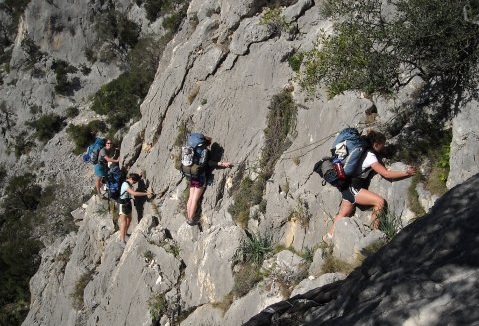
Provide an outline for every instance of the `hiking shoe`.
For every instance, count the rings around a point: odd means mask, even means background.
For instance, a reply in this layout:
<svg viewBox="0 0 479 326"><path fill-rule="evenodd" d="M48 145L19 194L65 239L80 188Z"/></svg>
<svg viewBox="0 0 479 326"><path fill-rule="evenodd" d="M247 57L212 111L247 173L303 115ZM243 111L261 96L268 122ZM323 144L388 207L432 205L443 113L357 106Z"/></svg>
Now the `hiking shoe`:
<svg viewBox="0 0 479 326"><path fill-rule="evenodd" d="M186 219L186 223L191 226L193 226L197 224L197 221L193 220Z"/></svg>

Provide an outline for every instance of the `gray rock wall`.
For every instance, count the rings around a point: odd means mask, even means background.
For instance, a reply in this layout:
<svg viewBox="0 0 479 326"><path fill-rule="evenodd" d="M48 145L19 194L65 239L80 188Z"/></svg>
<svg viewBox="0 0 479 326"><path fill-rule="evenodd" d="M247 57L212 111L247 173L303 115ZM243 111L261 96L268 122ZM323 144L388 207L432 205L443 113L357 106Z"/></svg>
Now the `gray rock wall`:
<svg viewBox="0 0 479 326"><path fill-rule="evenodd" d="M263 266L266 277L244 297L235 299L230 306L226 305L227 297L234 285L234 254L247 235L245 230L235 224L228 210L233 201L231 189L235 180L243 176L257 177L257 168L263 146L268 110L272 97L285 90L290 91L298 107L296 130L290 147L280 157L265 190L266 212L248 224L248 233L271 235L275 243L301 254L306 248L315 251L309 274L294 290L294 295L300 295L311 288L343 279L343 274L327 274L318 278L323 261L322 239L339 207L340 197L335 188L321 185L321 179L311 171L314 163L328 153L329 146L336 133L346 126L364 127L365 111L376 104L379 111L378 122L388 121L396 102L379 100L375 103L355 93L348 93L328 100L322 89L318 97L308 98L297 85L287 59L296 50L310 49L321 29L330 30L332 24L319 15L319 4L304 0L282 11L287 19L298 27L298 34L276 33L260 22L258 1L194 0L190 4L182 29L169 44L159 63L155 79L141 107L142 119L131 127L121 146L124 162L134 173L144 170L151 188L158 195L148 206L143 220L130 228L131 236L125 248L118 243L113 224L103 205L90 199L84 221L77 234L72 234L61 244L56 243L44 251L41 268L32 281L32 309L23 325L105 325L118 324L133 325L174 324L179 322L178 311L189 313L180 325L238 325L245 322L266 307L288 297L278 285L278 276L298 271L295 255L283 260L281 253L272 257L271 266ZM194 131L206 133L224 150L223 158L236 164L231 170L215 170L201 202L201 228L186 225L184 212L186 183L174 166L175 151L174 144L184 121ZM358 210L354 216L340 222L332 246L334 257L354 263L364 248L385 236L381 231L371 232L369 225L370 210ZM383 195L396 215L400 216L405 226L414 216L406 203L410 179L392 183L375 176L369 189ZM454 122L453 153L460 154L476 138L460 130L464 120L472 119L472 109L464 109ZM475 170L473 153L462 160L452 157L450 184L459 183ZM74 307L71 294L80 277L87 273L91 276L83 290L82 309ZM156 295L164 296L168 304L157 319L153 318L151 305ZM67 263L55 263L51 258L66 247L72 249ZM299 209L306 211L309 217L307 225L290 218L292 212ZM412 89L406 89L400 100L406 101ZM387 167L401 170L405 165L398 163Z"/></svg>

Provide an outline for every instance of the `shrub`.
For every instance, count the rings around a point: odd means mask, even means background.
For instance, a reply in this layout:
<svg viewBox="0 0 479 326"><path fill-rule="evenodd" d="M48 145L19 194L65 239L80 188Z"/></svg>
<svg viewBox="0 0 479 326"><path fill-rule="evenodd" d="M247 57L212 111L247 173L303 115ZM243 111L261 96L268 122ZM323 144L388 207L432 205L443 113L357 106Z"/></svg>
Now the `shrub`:
<svg viewBox="0 0 479 326"><path fill-rule="evenodd" d="M382 2L361 0L353 3L347 0L328 0L323 3L323 12L339 22L334 25L335 32L330 36L323 35L319 38L322 48L318 47L306 53L305 68L300 75L300 84L308 90L314 91L318 84L325 83L330 96L340 94L347 90L356 90L370 93L388 94L409 83L414 76L419 76L435 89L440 89L440 100L448 106L452 105L466 94L477 96L479 26L464 19L463 9L469 4L469 0L462 0L446 3L440 0L427 1L421 0L399 0L394 3L395 15L387 14Z"/></svg>
<svg viewBox="0 0 479 326"><path fill-rule="evenodd" d="M11 131L12 129L15 125L15 120L17 116L17 115L14 110L14 109L8 106L7 105L5 101L1 101L3 102L0 102L0 125L2 128L2 130L6 130Z"/></svg>
<svg viewBox="0 0 479 326"><path fill-rule="evenodd" d="M413 176L411 180L411 184L408 189L408 200L409 208L410 208L412 212L414 212L416 216L420 216L426 213L424 209L419 201L419 196L416 189L417 186L422 177L421 173L417 172L416 175Z"/></svg>
<svg viewBox="0 0 479 326"><path fill-rule="evenodd" d="M248 177L241 181L239 190L235 192L234 196L234 203L228 208L228 212L232 215L233 220L241 227L246 228L249 220L250 208L253 206L261 203L263 194L264 186L264 181L259 178L255 181L253 181Z"/></svg>
<svg viewBox="0 0 479 326"><path fill-rule="evenodd" d="M149 262L153 260L155 256L150 250L146 250L148 251L145 251L143 255L145 259L146 259L148 263Z"/></svg>
<svg viewBox="0 0 479 326"><path fill-rule="evenodd" d="M291 146L292 142L290 138L295 137L296 131L297 107L290 92L282 92L273 96L270 104L267 119L267 127L264 131L265 139L265 145L263 148L260 162L260 166L265 177L265 179L269 179L273 172L274 166L279 158L285 150Z"/></svg>
<svg viewBox="0 0 479 326"><path fill-rule="evenodd" d="M111 131L113 133L125 126L126 123L132 119L138 119L140 115L139 107L141 103L146 95L153 80L159 58L171 35L171 33L157 41L151 38L139 40L135 48L128 54L128 59L131 69L121 75L116 79L101 87L94 97L92 106L92 110L100 114L107 116L107 121L110 125Z"/></svg>
<svg viewBox="0 0 479 326"><path fill-rule="evenodd" d="M32 105L29 110L32 115L35 115L42 112L42 108L40 106L36 105Z"/></svg>
<svg viewBox="0 0 479 326"><path fill-rule="evenodd" d="M34 141L31 140L28 135L25 131L22 131L19 135L15 136L15 140L13 145L14 147L14 152L16 157L18 158L22 155L27 154L36 146Z"/></svg>
<svg viewBox="0 0 479 326"><path fill-rule="evenodd" d="M260 25L267 25L272 32L276 34L280 34L283 32L289 32L291 27L289 23L286 21L285 17L281 15L281 8L276 7L274 8L268 8L262 13L260 21Z"/></svg>
<svg viewBox="0 0 479 326"><path fill-rule="evenodd" d="M40 47L35 44L35 43L28 34L24 37L24 38L21 43L21 48L27 53L29 57L27 60L27 64L26 68L29 69L33 68L33 65L41 59L45 54L45 53L40 50Z"/></svg>
<svg viewBox="0 0 479 326"><path fill-rule="evenodd" d="M289 65L294 72L299 72L302 63L304 58L304 53L296 53L289 57L288 61Z"/></svg>
<svg viewBox="0 0 479 326"><path fill-rule="evenodd" d="M96 135L106 131L106 124L103 122L98 120L94 120L85 125L69 125L66 131L70 138L75 144L74 154L81 154L94 140Z"/></svg>
<svg viewBox="0 0 479 326"><path fill-rule="evenodd" d="M62 95L72 95L74 90L78 90L80 88L79 81L75 80L69 81L68 78L68 74L73 73L77 73L78 69L63 60L54 60L51 67L55 71L56 75L57 85L55 85L55 91Z"/></svg>
<svg viewBox="0 0 479 326"><path fill-rule="evenodd" d="M312 261L313 263L315 249L314 248L304 247L302 254L301 252L301 257L306 261L311 263Z"/></svg>
<svg viewBox="0 0 479 326"><path fill-rule="evenodd" d="M66 116L69 118L73 118L79 115L79 109L77 107L73 106L66 108Z"/></svg>
<svg viewBox="0 0 479 326"><path fill-rule="evenodd" d="M26 123L28 126L32 127L36 130L35 135L39 140L45 142L49 140L64 127L64 118L61 117L55 114L48 114L44 115L37 119Z"/></svg>
<svg viewBox="0 0 479 326"><path fill-rule="evenodd" d="M150 314L151 315L153 320L158 321L167 311L168 306L167 305L168 303L165 297L165 293L156 293L152 295L148 301L148 306Z"/></svg>
<svg viewBox="0 0 479 326"><path fill-rule="evenodd" d="M163 28L170 31L171 32L176 33L179 28L180 27L183 20L186 16L186 11L187 7L183 6L180 11L172 13L172 14L164 18L164 19L162 23Z"/></svg>
<svg viewBox="0 0 479 326"><path fill-rule="evenodd" d="M352 264L340 259L335 257L331 254L329 254L324 257L324 262L322 266L321 267L321 271L323 274L330 273L341 273L348 274L352 272L354 270L355 266Z"/></svg>

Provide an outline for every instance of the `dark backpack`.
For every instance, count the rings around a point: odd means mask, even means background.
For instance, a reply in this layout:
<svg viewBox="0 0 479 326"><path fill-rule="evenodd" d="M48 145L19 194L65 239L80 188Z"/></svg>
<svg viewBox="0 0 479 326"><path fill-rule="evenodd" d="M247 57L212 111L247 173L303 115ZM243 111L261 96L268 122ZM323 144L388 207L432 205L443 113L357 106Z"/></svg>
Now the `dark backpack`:
<svg viewBox="0 0 479 326"><path fill-rule="evenodd" d="M339 187L343 185L350 177L363 177L362 173L358 173L358 167L362 162L370 145L368 141L360 136L359 131L355 128L344 128L335 139L332 145L331 152L332 156L323 158L314 165L313 171L318 173L322 177L324 181L334 186ZM339 161L341 162L346 179L340 179L334 167L333 161Z"/></svg>
<svg viewBox="0 0 479 326"><path fill-rule="evenodd" d="M192 133L187 136L186 144L182 148L180 171L187 177L196 177L200 175L203 171L206 163L207 155L206 142L203 134L199 133Z"/></svg>
<svg viewBox="0 0 479 326"><path fill-rule="evenodd" d="M82 158L85 163L89 162L92 164L97 164L99 160L99 153L101 149L105 146L105 138L97 137L96 136L95 142L88 147L86 152L82 155Z"/></svg>
<svg viewBox="0 0 479 326"><path fill-rule="evenodd" d="M106 189L108 196L108 198L116 201L118 200L120 196L121 186L125 178L121 170L118 166L114 165L108 170L106 182Z"/></svg>
<svg viewBox="0 0 479 326"><path fill-rule="evenodd" d="M336 187L340 187L345 183L345 179L340 179L334 168L333 161L334 157L324 157L313 166L313 171L319 174L323 180L323 184L328 183Z"/></svg>

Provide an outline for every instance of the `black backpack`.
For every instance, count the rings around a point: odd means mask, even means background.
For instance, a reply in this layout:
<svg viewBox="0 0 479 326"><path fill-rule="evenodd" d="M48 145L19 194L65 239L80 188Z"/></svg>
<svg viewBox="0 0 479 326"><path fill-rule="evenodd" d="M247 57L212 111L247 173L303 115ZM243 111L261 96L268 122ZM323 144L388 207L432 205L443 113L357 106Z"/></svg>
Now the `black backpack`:
<svg viewBox="0 0 479 326"><path fill-rule="evenodd" d="M113 200L118 201L120 194L121 186L123 182L126 178L121 170L118 166L114 165L108 170L106 184L106 189L108 194L108 198Z"/></svg>

